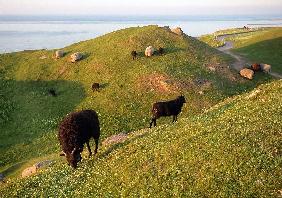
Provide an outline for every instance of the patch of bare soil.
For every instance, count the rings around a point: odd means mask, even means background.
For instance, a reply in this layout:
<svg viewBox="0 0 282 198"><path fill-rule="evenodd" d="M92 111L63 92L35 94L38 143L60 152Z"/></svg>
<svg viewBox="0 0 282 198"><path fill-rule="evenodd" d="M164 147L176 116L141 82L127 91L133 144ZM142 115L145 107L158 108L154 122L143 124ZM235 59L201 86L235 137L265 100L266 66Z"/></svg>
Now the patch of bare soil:
<svg viewBox="0 0 282 198"><path fill-rule="evenodd" d="M155 72L155 73L141 77L142 78L138 79L138 83L139 89L142 89L146 91L153 91L161 93L179 93L183 91L204 91L209 89L212 88L213 84L212 82L206 79L202 79L198 78L194 80L189 79L185 80L180 80L174 79L171 77L165 74L160 74Z"/></svg>
<svg viewBox="0 0 282 198"><path fill-rule="evenodd" d="M140 88L146 91L153 91L162 93L167 92L175 92L179 91L179 87L177 81L168 76L169 75L157 73L155 71L155 73L147 75L144 76L139 79L138 78L138 83L137 83L139 87Z"/></svg>

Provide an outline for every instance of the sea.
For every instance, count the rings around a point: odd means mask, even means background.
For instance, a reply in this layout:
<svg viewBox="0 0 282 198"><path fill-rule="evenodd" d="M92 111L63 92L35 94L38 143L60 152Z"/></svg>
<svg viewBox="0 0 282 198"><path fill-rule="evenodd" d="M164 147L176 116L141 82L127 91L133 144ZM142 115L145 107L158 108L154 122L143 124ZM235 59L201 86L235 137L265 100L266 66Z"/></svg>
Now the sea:
<svg viewBox="0 0 282 198"><path fill-rule="evenodd" d="M236 28L245 26L252 27L282 27L282 15L271 15L263 16L259 15L253 16L176 16L8 16L0 15L0 53L7 53L26 50L45 49L59 49L74 43L98 37L116 30L132 27L154 25L176 27L181 27L184 32L189 35L194 37L198 37L202 35L212 33L218 30L230 28Z"/></svg>

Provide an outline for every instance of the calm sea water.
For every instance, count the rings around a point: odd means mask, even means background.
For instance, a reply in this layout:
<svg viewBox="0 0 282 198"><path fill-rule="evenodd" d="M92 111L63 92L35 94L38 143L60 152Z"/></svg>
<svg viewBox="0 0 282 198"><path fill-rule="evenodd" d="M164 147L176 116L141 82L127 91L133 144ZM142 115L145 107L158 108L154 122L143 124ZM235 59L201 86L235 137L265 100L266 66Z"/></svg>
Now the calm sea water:
<svg viewBox="0 0 282 198"><path fill-rule="evenodd" d="M106 16L85 16L81 17L71 16L66 17L56 16L0 16L0 53L4 53L18 51L36 49L50 49L61 48L76 42L94 38L119 29L138 26L144 26L152 24L156 24L160 26L181 27L185 33L191 36L197 37L201 35L211 33L221 29L240 27L246 26L253 27L282 26L282 16L211 16L189 16L167 17L142 17Z"/></svg>

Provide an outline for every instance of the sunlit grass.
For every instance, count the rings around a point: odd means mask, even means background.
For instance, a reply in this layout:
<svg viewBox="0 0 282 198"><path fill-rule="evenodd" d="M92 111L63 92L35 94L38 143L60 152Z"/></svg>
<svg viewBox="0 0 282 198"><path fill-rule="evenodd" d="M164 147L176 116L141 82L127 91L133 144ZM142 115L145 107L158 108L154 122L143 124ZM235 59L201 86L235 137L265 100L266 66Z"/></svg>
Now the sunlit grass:
<svg viewBox="0 0 282 198"><path fill-rule="evenodd" d="M147 129L140 131L141 135L131 139L126 142L111 148L102 148L97 157L83 160L78 169L73 171L65 162L58 162L43 172L33 177L9 182L0 190L2 195L9 196L71 196L86 197L90 196L115 197L170 196L211 197L275 197L279 195L281 180L281 141L282 125L281 121L282 99L282 80L261 86L254 91L232 98L218 104L203 114L187 119L181 119L178 123L171 125L164 125L151 130Z"/></svg>

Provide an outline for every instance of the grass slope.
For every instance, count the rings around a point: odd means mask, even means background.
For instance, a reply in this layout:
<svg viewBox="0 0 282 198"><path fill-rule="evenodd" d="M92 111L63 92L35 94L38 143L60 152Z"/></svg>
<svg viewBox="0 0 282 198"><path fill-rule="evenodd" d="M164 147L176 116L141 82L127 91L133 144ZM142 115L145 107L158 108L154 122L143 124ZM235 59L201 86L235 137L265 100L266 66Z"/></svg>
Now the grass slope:
<svg viewBox="0 0 282 198"><path fill-rule="evenodd" d="M276 197L281 193L282 171L281 167L282 157L281 149L282 133L282 81L280 80L259 87L251 92L227 99L198 116L187 119L182 119L177 123L169 126L165 125L150 130L146 129L139 131L137 136L126 142L109 148L103 148L95 159L85 160L81 163L78 169L74 171L64 164L58 163L39 174L30 178L7 182L0 190L0 194L5 197L41 196L46 197L90 197L177 197L181 196L190 197Z"/></svg>
<svg viewBox="0 0 282 198"><path fill-rule="evenodd" d="M282 51L282 28L269 28L259 31L242 35L239 35L233 38L235 42L235 51L241 54L245 57L254 62L264 63L268 63L272 66L272 70L277 73L282 74L282 55L281 57Z"/></svg>
<svg viewBox="0 0 282 198"><path fill-rule="evenodd" d="M32 158L40 158L60 151L56 135L58 122L69 112L82 109L94 109L98 112L101 123L102 139L116 133L127 132L147 127L149 122L151 105L156 101L174 98L181 93L185 95L188 103L181 116L188 117L199 113L227 97L248 90L260 83L270 80L267 76L261 75L251 82L239 78L238 74L230 71L221 54L203 43L191 37L178 35L156 26L130 28L114 32L95 39L74 44L63 49L67 52L65 57L58 60L53 59L54 50L48 50L26 51L0 55L0 102L1 106L0 111L0 172L5 171L8 176L13 173L15 167L24 168ZM164 48L166 53L162 56L155 56L151 58L145 58L143 54L145 48L150 45ZM78 51L84 53L85 59L75 64L70 63L69 58L70 54ZM103 89L99 92L92 93L91 86L93 82L101 82ZM58 97L52 98L46 91L51 88L58 90ZM131 60L130 51L137 50L139 54L137 61ZM170 122L170 118L160 119L160 124ZM215 67L216 72L211 72L208 67Z"/></svg>
<svg viewBox="0 0 282 198"><path fill-rule="evenodd" d="M212 47L216 48L220 47L224 45L224 41L220 41L216 38L219 36L224 35L241 34L253 32L257 31L252 29L238 28L231 28L233 29L229 29L221 30L217 31L212 34L209 34L203 35L198 39L201 41L207 44Z"/></svg>

